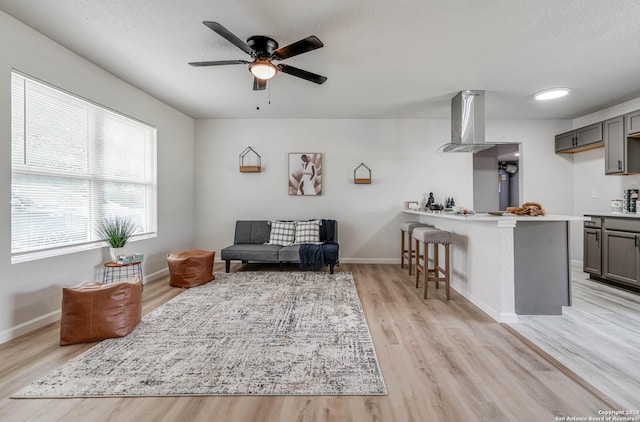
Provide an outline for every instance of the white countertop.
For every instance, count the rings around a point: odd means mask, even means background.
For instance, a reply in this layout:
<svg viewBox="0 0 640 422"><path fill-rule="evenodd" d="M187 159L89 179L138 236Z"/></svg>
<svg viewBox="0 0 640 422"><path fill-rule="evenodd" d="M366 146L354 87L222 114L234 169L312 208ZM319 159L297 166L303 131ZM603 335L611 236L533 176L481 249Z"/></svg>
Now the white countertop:
<svg viewBox="0 0 640 422"><path fill-rule="evenodd" d="M493 216L486 213L479 213L468 215L460 214L456 214L449 212L435 212L404 209L403 212L409 214L420 215L439 218L473 222L486 221L569 221L584 221L589 219L588 217L578 216L555 215L537 216L520 216L512 214L505 214L501 216Z"/></svg>
<svg viewBox="0 0 640 422"><path fill-rule="evenodd" d="M630 213L621 213L607 212L597 211L595 212L584 212L583 214L586 216L602 216L606 217L625 218L635 218L640 219L640 214Z"/></svg>

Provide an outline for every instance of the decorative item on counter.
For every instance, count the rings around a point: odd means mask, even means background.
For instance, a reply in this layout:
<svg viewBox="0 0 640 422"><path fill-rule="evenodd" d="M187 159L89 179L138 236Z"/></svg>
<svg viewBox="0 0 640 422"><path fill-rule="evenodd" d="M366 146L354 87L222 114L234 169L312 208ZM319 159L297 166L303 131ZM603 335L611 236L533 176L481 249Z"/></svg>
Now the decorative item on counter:
<svg viewBox="0 0 640 422"><path fill-rule="evenodd" d="M623 211L627 213L637 213L637 202L639 194L639 189L628 189L624 191Z"/></svg>
<svg viewBox="0 0 640 422"><path fill-rule="evenodd" d="M611 200L611 212L614 213L622 213L623 207L623 201L619 199L614 199L616 200Z"/></svg>
<svg viewBox="0 0 640 422"><path fill-rule="evenodd" d="M419 205L418 201L405 201L405 209L416 210L420 209L419 208Z"/></svg>
<svg viewBox="0 0 640 422"><path fill-rule="evenodd" d="M432 192L430 192L429 195L429 197L425 205L425 209L432 209L431 206L435 203L435 199Z"/></svg>
<svg viewBox="0 0 640 422"><path fill-rule="evenodd" d="M248 147L240 153L239 160L240 172L248 173L261 172L261 157L252 147Z"/></svg>
<svg viewBox="0 0 640 422"><path fill-rule="evenodd" d="M534 216L547 215L547 211L543 207L541 204L533 202L526 202L520 207L507 207L506 212L521 216L525 215Z"/></svg>

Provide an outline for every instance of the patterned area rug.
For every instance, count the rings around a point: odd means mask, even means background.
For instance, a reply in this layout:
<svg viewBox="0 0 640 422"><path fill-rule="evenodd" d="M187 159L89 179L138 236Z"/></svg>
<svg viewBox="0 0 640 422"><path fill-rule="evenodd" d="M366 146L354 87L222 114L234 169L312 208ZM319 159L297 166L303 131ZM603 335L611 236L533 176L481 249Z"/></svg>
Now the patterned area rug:
<svg viewBox="0 0 640 422"><path fill-rule="evenodd" d="M215 281L186 291L146 316L133 332L122 338L105 340L17 393L13 398L215 395L385 395L386 390L371 338L352 275L348 273L329 274L308 272L248 272L244 273L217 273Z"/></svg>

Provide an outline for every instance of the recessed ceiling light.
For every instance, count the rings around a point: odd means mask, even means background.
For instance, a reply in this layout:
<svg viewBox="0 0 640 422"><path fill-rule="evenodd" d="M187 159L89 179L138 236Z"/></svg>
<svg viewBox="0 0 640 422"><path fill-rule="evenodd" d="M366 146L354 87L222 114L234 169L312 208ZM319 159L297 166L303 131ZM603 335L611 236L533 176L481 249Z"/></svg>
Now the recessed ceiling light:
<svg viewBox="0 0 640 422"><path fill-rule="evenodd" d="M536 93L534 97L537 100L543 101L544 100L548 100L560 98L567 95L571 91L567 88L552 88L554 89L549 89Z"/></svg>

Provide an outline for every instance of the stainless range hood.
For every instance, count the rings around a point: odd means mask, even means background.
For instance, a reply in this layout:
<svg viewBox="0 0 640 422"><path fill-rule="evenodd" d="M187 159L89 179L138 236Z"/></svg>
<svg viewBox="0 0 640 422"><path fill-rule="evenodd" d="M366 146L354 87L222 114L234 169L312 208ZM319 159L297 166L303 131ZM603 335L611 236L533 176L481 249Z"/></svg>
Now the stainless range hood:
<svg viewBox="0 0 640 422"><path fill-rule="evenodd" d="M460 92L451 99L451 143L445 144L440 147L437 152L470 152L475 153L495 146L495 144L485 143L485 90L465 90Z"/></svg>

